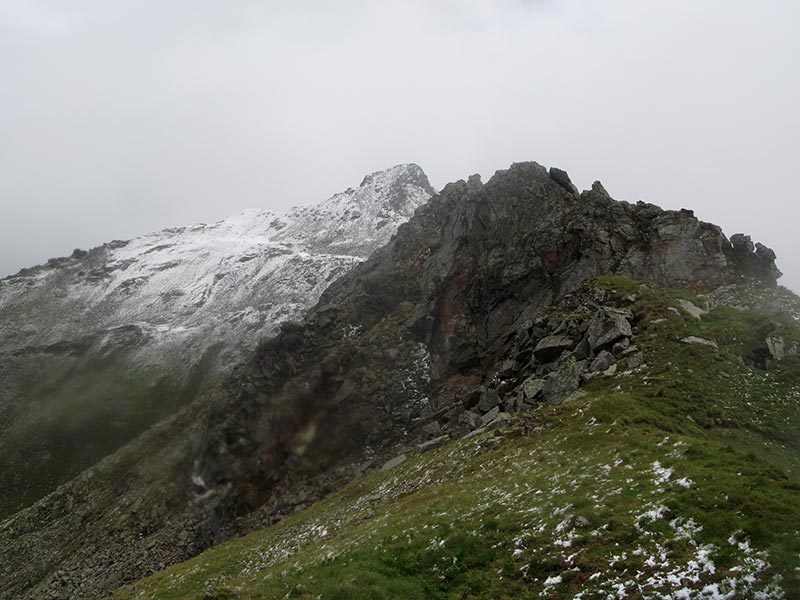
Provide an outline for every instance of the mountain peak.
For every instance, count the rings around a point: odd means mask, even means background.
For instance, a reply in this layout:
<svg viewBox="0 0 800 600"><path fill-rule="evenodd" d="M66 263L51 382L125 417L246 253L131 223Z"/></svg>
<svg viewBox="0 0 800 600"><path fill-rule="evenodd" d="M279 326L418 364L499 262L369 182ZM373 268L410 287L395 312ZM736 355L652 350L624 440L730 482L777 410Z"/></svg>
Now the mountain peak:
<svg viewBox="0 0 800 600"><path fill-rule="evenodd" d="M86 431L80 443L63 443L75 453L63 452L64 476L87 466L148 425L178 409L199 388L219 379L264 337L273 333L280 322L299 318L331 282L389 241L397 227L434 193L417 165L401 165L372 175L369 183L316 203L281 212L259 209L246 210L216 223L170 228L122 242L110 242L86 252L80 251L0 281L0 409L47 416L30 418L41 435L13 437L26 421L4 416L0 438L0 515L40 496L61 480L30 477L29 472L44 474L49 445L71 436L58 427L63 420L52 416L70 414L76 431ZM114 420L115 436L102 439L100 423ZM116 410L107 398L115 398L126 410Z"/></svg>
<svg viewBox="0 0 800 600"><path fill-rule="evenodd" d="M432 194L436 192L430 184L426 174L420 166L414 163L402 163L384 170L374 172L363 177L360 187L371 186L402 185L410 185L419 187L427 190Z"/></svg>
<svg viewBox="0 0 800 600"><path fill-rule="evenodd" d="M422 169L417 164L401 164L382 171L378 171L365 176L357 189L350 188L323 201L297 207L284 214L269 213L277 218L276 225L268 232L271 240L295 244L299 243L318 252L334 254L350 254L366 258L372 251L388 242L397 227L413 215L417 208L426 203L435 192Z"/></svg>

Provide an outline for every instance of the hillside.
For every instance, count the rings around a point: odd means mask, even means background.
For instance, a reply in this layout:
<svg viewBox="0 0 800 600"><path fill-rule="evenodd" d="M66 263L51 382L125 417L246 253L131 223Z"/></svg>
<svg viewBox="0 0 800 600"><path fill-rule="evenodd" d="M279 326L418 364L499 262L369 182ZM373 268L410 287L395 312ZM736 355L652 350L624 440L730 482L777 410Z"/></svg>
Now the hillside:
<svg viewBox="0 0 800 600"><path fill-rule="evenodd" d="M685 597L735 597L797 590L798 468L798 298L776 286L775 256L769 249L695 218L691 211L665 211L650 204L615 202L599 183L579 194L563 171L520 162L483 184L477 176L449 185L416 212L389 243L330 285L302 322L284 324L228 381L36 504L0 523L0 573L9 597L100 597L212 548L207 554L137 584L133 597L373 597L437 597L569 596L579 590L657 597L686 588Z"/></svg>
<svg viewBox="0 0 800 600"><path fill-rule="evenodd" d="M758 312L718 306L697 320L678 301L704 302L685 290L659 290L628 279L595 280L588 296L633 313L633 340L646 361L633 368L623 350L615 372L599 372L564 404L539 404L481 433L446 443L438 449L409 448L401 465L359 479L341 491L271 527L213 549L188 562L169 569L115 595L118 599L253 598L669 598L800 598L800 440L800 357L794 356L771 362L769 371L753 366L752 357L766 349L765 330L793 345L800 339L797 320L785 315L773 324ZM690 335L716 343L717 347L680 341ZM552 312L561 320L574 313L565 305Z"/></svg>
<svg viewBox="0 0 800 600"><path fill-rule="evenodd" d="M284 213L251 209L216 223L168 229L128 241L117 241L36 267L0 281L0 455L0 517L31 503L178 409L202 391L212 387L264 337L274 333L282 321L300 318L332 281L388 241L399 225L434 193L422 171L417 165L402 165L366 176L360 186L316 203L298 207Z"/></svg>

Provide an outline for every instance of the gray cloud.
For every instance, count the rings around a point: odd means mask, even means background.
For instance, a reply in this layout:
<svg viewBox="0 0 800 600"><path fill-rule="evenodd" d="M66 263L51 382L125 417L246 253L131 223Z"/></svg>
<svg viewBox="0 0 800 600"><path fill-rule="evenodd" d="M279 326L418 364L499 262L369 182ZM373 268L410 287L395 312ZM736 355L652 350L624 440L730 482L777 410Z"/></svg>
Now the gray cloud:
<svg viewBox="0 0 800 600"><path fill-rule="evenodd" d="M364 173L409 160L421 164L437 187L477 171L487 176L514 161L534 160L567 168L580 188L600 177L613 196L632 201L642 199L671 208L688 207L732 233L743 230L777 250L786 285L800 291L800 249L795 230L798 215L790 177L798 170L800 84L797 77L799 4L782 1L620 1L356 0L307 3L278 3L243 0L99 1L0 0L0 275L113 238L127 238L167 226L217 220L246 207L285 207L323 197L359 182Z"/></svg>

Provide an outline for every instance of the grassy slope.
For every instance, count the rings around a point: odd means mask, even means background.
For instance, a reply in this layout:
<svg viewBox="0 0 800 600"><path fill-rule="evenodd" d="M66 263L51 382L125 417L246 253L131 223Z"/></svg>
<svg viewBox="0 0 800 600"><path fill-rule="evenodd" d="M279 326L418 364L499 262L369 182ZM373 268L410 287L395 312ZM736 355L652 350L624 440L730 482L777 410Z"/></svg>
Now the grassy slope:
<svg viewBox="0 0 800 600"><path fill-rule="evenodd" d="M673 597L685 590L690 598L769 597L800 597L800 371L800 357L790 357L761 372L740 359L751 355L771 329L770 319L754 313L717 309L700 322L664 310L678 297L692 297L684 291L645 293L633 307L637 315L637 344L644 349L650 367L590 382L582 398L522 415L510 428L459 441L411 459L392 471L368 475L319 503L271 527L220 546L119 592L117 598L450 598ZM717 340L720 350L679 343L686 334ZM786 339L800 340L798 326L787 317L780 330ZM599 284L627 295L633 283L606 279Z"/></svg>

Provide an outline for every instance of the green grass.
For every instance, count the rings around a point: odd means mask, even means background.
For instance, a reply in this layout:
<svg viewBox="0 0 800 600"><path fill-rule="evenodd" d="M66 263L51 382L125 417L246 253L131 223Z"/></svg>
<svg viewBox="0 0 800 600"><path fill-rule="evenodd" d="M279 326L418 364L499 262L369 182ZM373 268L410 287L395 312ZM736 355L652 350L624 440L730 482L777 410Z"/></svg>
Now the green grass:
<svg viewBox="0 0 800 600"><path fill-rule="evenodd" d="M347 599L418 598L605 598L625 591L627 598L670 596L683 587L698 591L712 588L736 598L775 597L778 585L789 598L800 597L800 424L800 361L793 357L759 370L749 360L775 325L758 313L719 308L699 321L666 310L679 297L696 300L689 292L650 290L633 302L638 346L644 350L648 368L590 382L583 397L559 406L545 406L519 417L510 427L468 440L458 440L429 453L413 457L393 471L365 476L329 497L271 527L221 545L116 593L118 599L254 598ZM598 283L624 298L638 289L638 282L619 280ZM686 334L716 340L719 350L679 342ZM782 336L797 341L799 327L790 319L778 318Z"/></svg>

